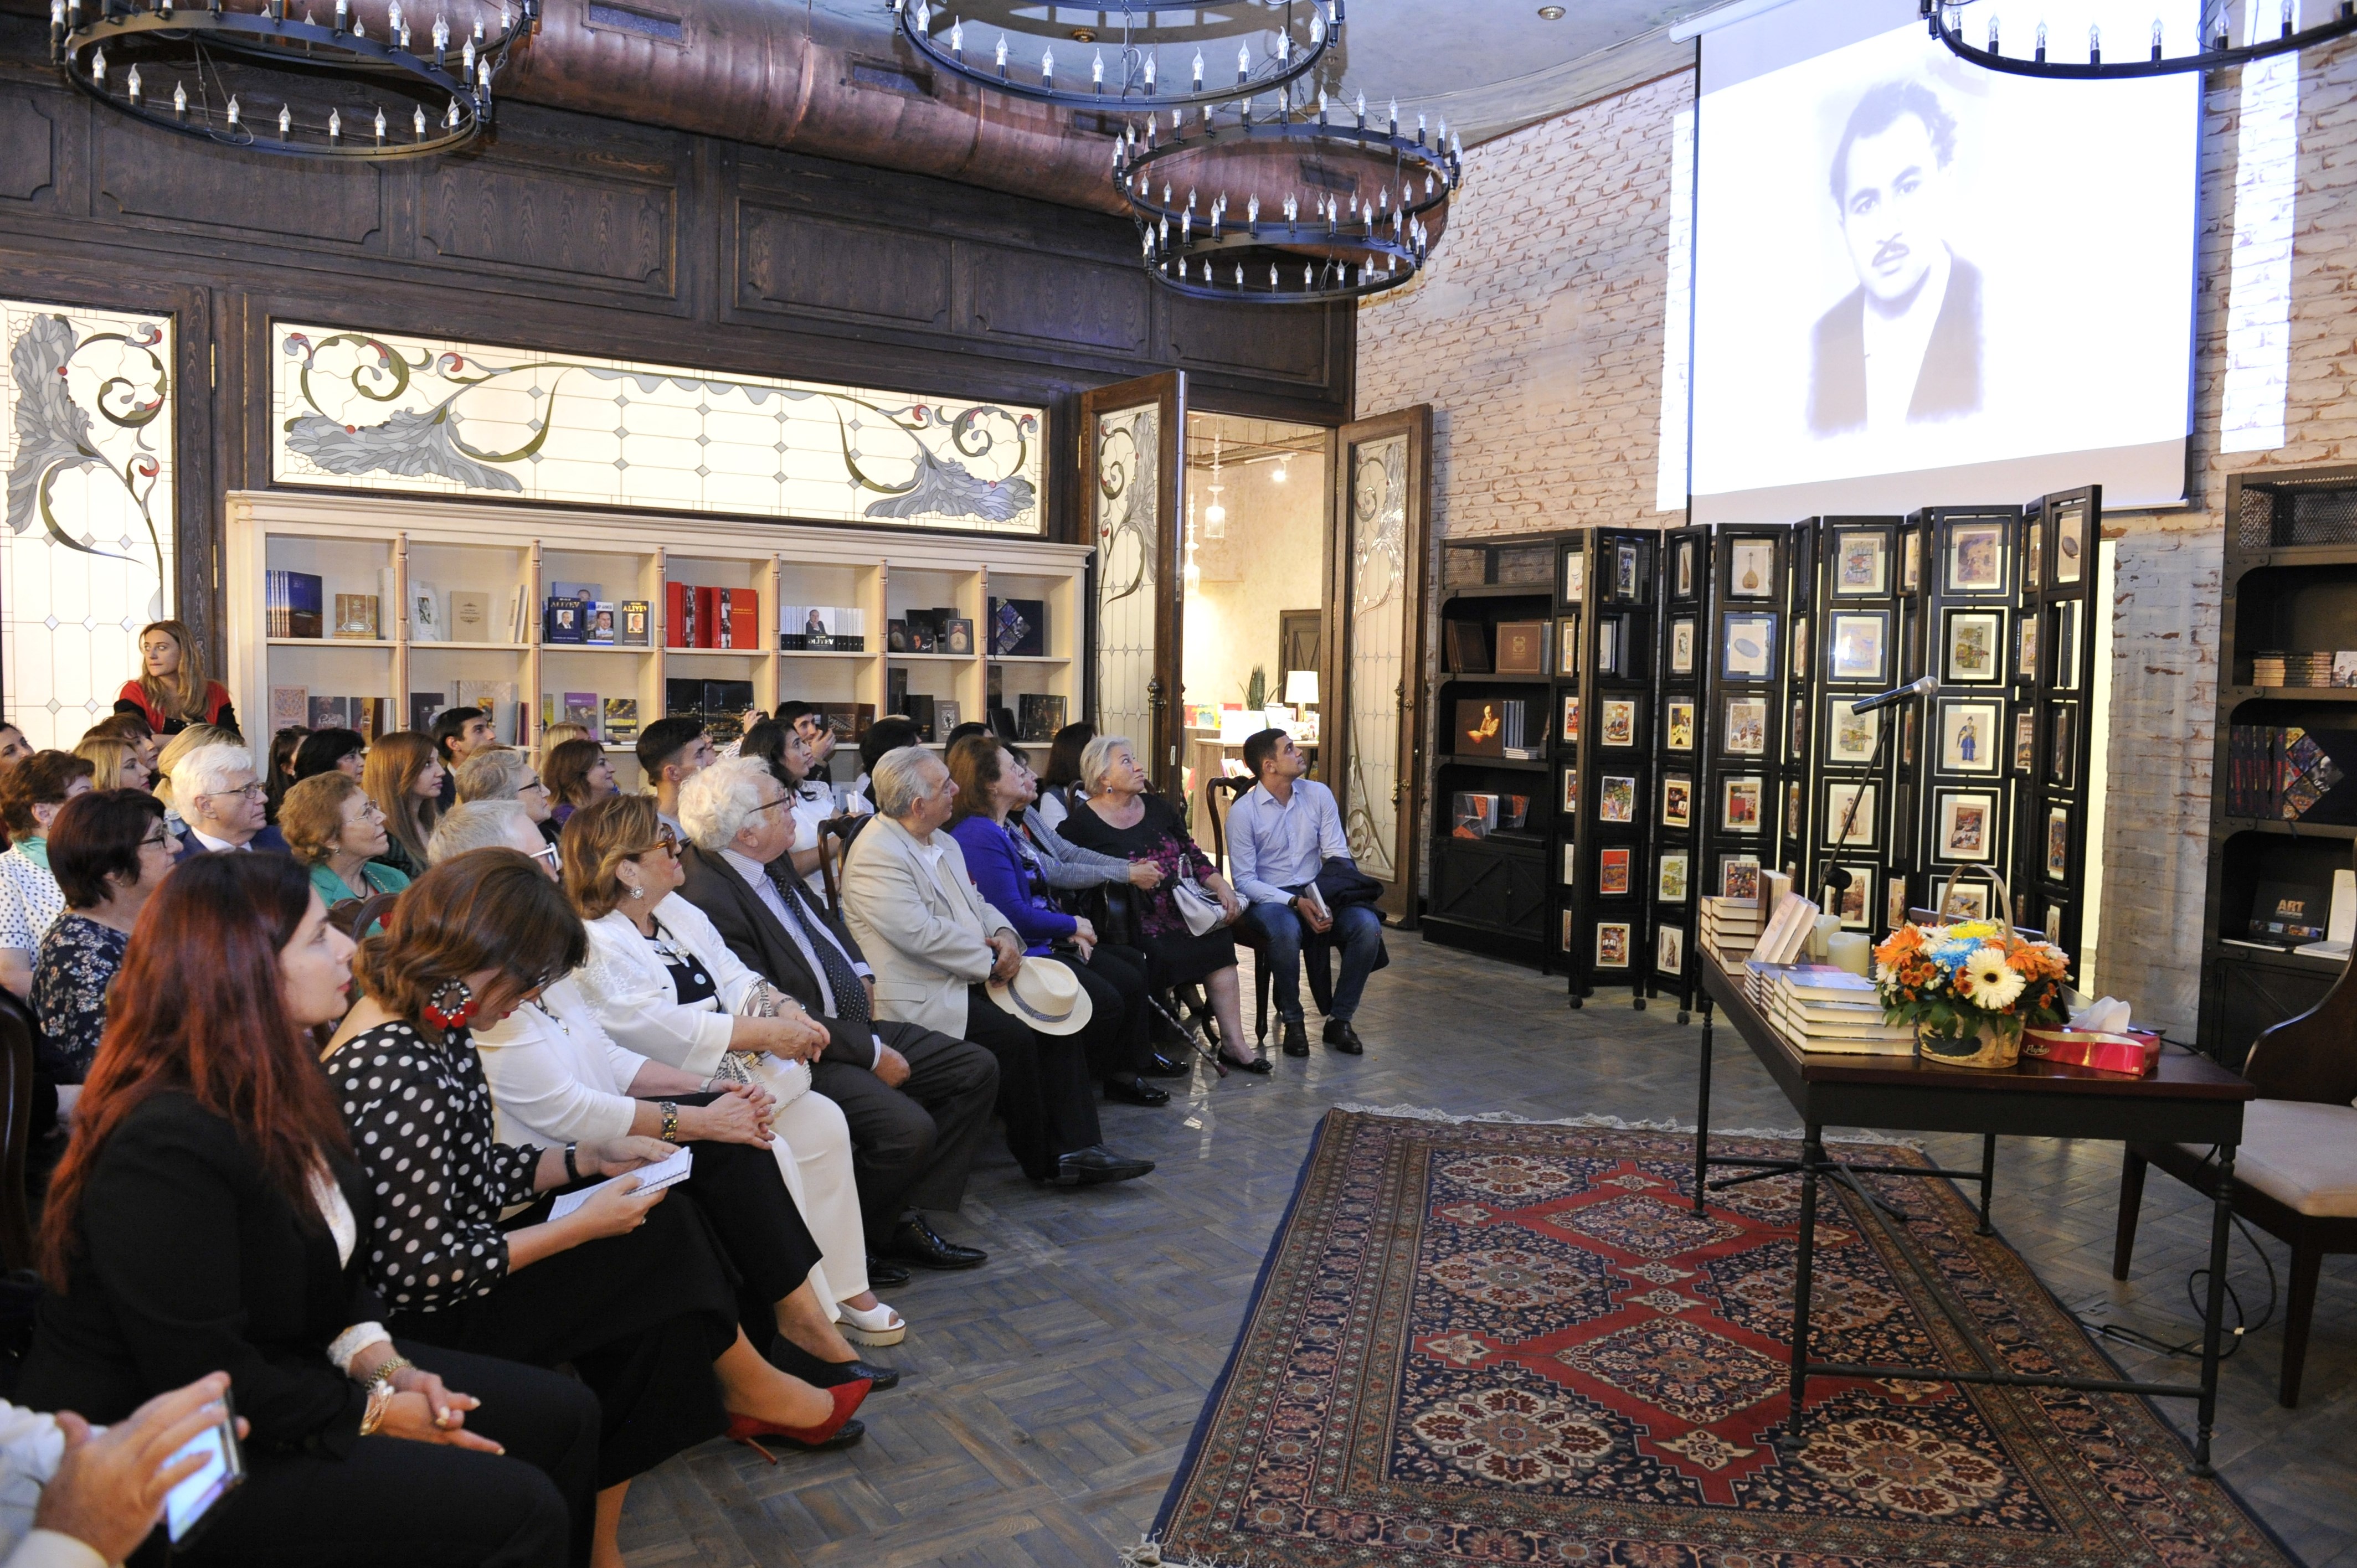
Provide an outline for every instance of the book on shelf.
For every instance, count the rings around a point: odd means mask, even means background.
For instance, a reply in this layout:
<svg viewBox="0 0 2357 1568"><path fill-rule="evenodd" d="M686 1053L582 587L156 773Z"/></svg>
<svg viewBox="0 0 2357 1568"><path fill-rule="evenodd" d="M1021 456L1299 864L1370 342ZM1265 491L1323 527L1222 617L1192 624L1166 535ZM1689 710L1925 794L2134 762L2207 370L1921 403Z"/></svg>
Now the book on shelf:
<svg viewBox="0 0 2357 1568"><path fill-rule="evenodd" d="M615 646L618 639L618 618L615 602L608 600L589 601L586 609L584 641L588 645Z"/></svg>
<svg viewBox="0 0 2357 1568"><path fill-rule="evenodd" d="M855 742L864 736L877 717L873 703L828 703L821 704L821 714L837 742Z"/></svg>
<svg viewBox="0 0 2357 1568"><path fill-rule="evenodd" d="M490 594L485 590L453 588L448 595L449 632L451 641L480 643L490 641Z"/></svg>
<svg viewBox="0 0 2357 1568"><path fill-rule="evenodd" d="M1501 622L1497 627L1496 666L1498 673L1544 674L1548 670L1548 623L1544 621Z"/></svg>
<svg viewBox="0 0 2357 1568"><path fill-rule="evenodd" d="M1047 650L1047 621L1044 599L992 596L987 605L989 652L1001 657L1043 657Z"/></svg>
<svg viewBox="0 0 2357 1568"><path fill-rule="evenodd" d="M550 644L581 644L586 637L585 610L587 601L576 596L560 596L545 599L544 609L544 641Z"/></svg>
<svg viewBox="0 0 2357 1568"><path fill-rule="evenodd" d="M306 725L312 730L343 728L358 732L365 741L372 742L388 730L390 703L386 699L360 696L311 696L307 698Z"/></svg>
<svg viewBox="0 0 2357 1568"><path fill-rule="evenodd" d="M651 601L633 599L619 601L619 620L616 639L618 645L643 647L651 646Z"/></svg>
<svg viewBox="0 0 2357 1568"><path fill-rule="evenodd" d="M409 639L412 642L446 641L449 639L443 598L438 586L430 581L413 579L408 584L404 603L409 623Z"/></svg>
<svg viewBox="0 0 2357 1568"><path fill-rule="evenodd" d="M528 620L529 587L521 583L511 587L509 597L507 618L507 639L511 643L522 644L530 641L530 629Z"/></svg>
<svg viewBox="0 0 2357 1568"><path fill-rule="evenodd" d="M296 685L274 685L270 688L270 725L272 732L289 727L312 727L309 714L307 687Z"/></svg>
<svg viewBox="0 0 2357 1568"><path fill-rule="evenodd" d="M409 694L409 729L430 734L435 720L450 703L447 693L413 691Z"/></svg>
<svg viewBox="0 0 2357 1568"><path fill-rule="evenodd" d="M602 700L602 738L609 744L634 742L638 736L640 729L638 701L633 697L607 697Z"/></svg>
<svg viewBox="0 0 2357 1568"><path fill-rule="evenodd" d="M2357 822L2357 790L2340 790L2351 773L2337 758L2350 758L2357 768L2357 731L2239 725L2230 726L2226 809L2229 815L2269 820L2341 822Z"/></svg>
<svg viewBox="0 0 2357 1568"><path fill-rule="evenodd" d="M460 679L452 683L457 705L479 709L492 720L494 739L506 746L519 744L519 687L513 681Z"/></svg>
<svg viewBox="0 0 2357 1568"><path fill-rule="evenodd" d="M905 666L894 665L888 668L886 681L887 686L885 710L887 714L906 716L909 688L909 671Z"/></svg>
<svg viewBox="0 0 2357 1568"><path fill-rule="evenodd" d="M1491 672L1491 663L1485 627L1480 622L1450 618L1445 622L1445 644L1449 672L1460 674L1483 674Z"/></svg>
<svg viewBox="0 0 2357 1568"><path fill-rule="evenodd" d="M374 595L338 594L334 596L335 610L333 638L342 639L380 639L382 636L379 600Z"/></svg>
<svg viewBox="0 0 2357 1568"><path fill-rule="evenodd" d="M666 618L663 632L665 646L676 649L697 647L697 596L693 585L668 581L664 585Z"/></svg>
<svg viewBox="0 0 2357 1568"><path fill-rule="evenodd" d="M587 601L593 601L606 596L602 584L582 581L554 580L548 585L548 597L574 597Z"/></svg>
<svg viewBox="0 0 2357 1568"><path fill-rule="evenodd" d="M936 728L937 715L937 698L928 693L911 692L906 695L906 715L916 725L920 741L931 742L942 738Z"/></svg>
<svg viewBox="0 0 2357 1568"><path fill-rule="evenodd" d="M2276 880L2261 880L2255 884L2246 933L2252 940L2276 945L2297 946L2325 940L2329 936L2328 913L2332 890L2327 886Z"/></svg>
<svg viewBox="0 0 2357 1568"><path fill-rule="evenodd" d="M1450 837L1459 839L1478 840L1488 837L1499 825L1499 797L1492 793L1471 791L1456 791L1452 797Z"/></svg>
<svg viewBox="0 0 2357 1568"><path fill-rule="evenodd" d="M558 722L581 725L587 731L590 738L602 740L606 738L601 732L602 702L596 693L567 692L563 693L558 711Z"/></svg>
<svg viewBox="0 0 2357 1568"><path fill-rule="evenodd" d="M1062 694L1024 693L1017 694L1017 738L1028 742L1052 742L1056 733L1067 725L1067 700Z"/></svg>
<svg viewBox="0 0 2357 1568"><path fill-rule="evenodd" d="M763 647L760 641L758 591L750 588L724 588L718 591L718 607L716 626L719 647L736 650L753 650Z"/></svg>
<svg viewBox="0 0 2357 1568"><path fill-rule="evenodd" d="M320 639L325 629L322 610L323 580L318 575L285 571L272 571L265 574L265 606L266 637Z"/></svg>

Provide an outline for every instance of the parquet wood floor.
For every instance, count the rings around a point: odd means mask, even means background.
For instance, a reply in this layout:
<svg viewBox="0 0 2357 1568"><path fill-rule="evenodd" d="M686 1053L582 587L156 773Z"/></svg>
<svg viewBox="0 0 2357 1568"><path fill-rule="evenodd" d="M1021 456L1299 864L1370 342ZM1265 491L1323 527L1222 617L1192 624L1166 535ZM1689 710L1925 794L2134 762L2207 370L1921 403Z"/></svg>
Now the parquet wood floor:
<svg viewBox="0 0 2357 1568"><path fill-rule="evenodd" d="M869 1402L866 1444L843 1453L768 1465L748 1449L716 1443L674 1459L633 1487L622 1540L631 1567L1104 1568L1148 1526L1227 1352L1318 1117L1341 1101L1554 1118L1588 1113L1690 1122L1698 1032L1659 1002L1639 1014L1617 993L1568 1011L1559 981L1394 934L1393 966L1375 979L1358 1022L1370 1054L1348 1059L1317 1047L1307 1062L1280 1058L1272 1078L1175 1080L1168 1108L1104 1107L1108 1142L1161 1162L1146 1180L1085 1193L1033 1188L1000 1149L976 1173L952 1233L992 1251L991 1263L972 1274L922 1274L889 1296L913 1326L904 1344L880 1355L905 1370L902 1387ZM2311 1568L2357 1568L2357 1258L2327 1264L2299 1411L2275 1405L2280 1335L2262 1330L2227 1365L2218 1443L2222 1471ZM2108 1276L2119 1163L2116 1144L2008 1139L2000 1144L1996 1224L2062 1301L2086 1317L2117 1319L2174 1340L2195 1331L2184 1277L2206 1254L2207 1223L2189 1191L2156 1172L2147 1187L2135 1280L2118 1286ZM1713 1122L1721 1128L1792 1126L1791 1110L1743 1047L1721 1033ZM2238 1238L2230 1279L2255 1315L2267 1294L2260 1262ZM1947 1164L1977 1164L1976 1140L1926 1139ZM2191 1363L2160 1365L2114 1348L2129 1369L2185 1381ZM2190 1405L2168 1401L2164 1413L2186 1425ZM2287 1255L2266 1241L2279 1278Z"/></svg>

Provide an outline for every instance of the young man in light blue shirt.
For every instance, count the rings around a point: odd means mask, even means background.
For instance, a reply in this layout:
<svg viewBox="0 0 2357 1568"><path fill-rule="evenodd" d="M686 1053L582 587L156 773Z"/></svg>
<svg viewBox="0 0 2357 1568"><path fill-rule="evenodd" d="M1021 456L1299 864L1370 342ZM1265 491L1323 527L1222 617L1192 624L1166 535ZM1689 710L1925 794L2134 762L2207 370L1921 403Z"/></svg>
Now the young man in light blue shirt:
<svg viewBox="0 0 2357 1568"><path fill-rule="evenodd" d="M1235 802L1227 818L1226 829L1234 888L1251 906L1244 917L1266 941L1261 959L1268 965L1282 1026L1283 1051L1293 1057L1308 1055L1300 990L1300 954L1304 942L1314 936L1340 950L1341 969L1323 1029L1324 1043L1346 1054L1361 1055L1364 1047L1351 1022L1382 949L1382 917L1371 907L1356 902L1319 911L1319 902L1306 895L1327 860L1352 861L1333 795L1325 786L1305 777L1309 764L1286 732L1273 728L1256 733L1245 741L1243 758L1259 784Z"/></svg>

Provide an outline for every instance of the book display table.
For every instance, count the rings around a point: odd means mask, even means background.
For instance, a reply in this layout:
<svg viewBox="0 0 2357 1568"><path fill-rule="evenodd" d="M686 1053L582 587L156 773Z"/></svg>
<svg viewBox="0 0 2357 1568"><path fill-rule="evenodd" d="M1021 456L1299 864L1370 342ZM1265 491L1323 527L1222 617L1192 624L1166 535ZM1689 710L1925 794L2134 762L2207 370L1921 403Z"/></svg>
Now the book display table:
<svg viewBox="0 0 2357 1568"><path fill-rule="evenodd" d="M2201 1056L2168 1047L2152 1076L2136 1078L2025 1058L2014 1069L1986 1070L1947 1067L1910 1057L1803 1053L1781 1035L1716 960L1700 961L1701 1054L1696 1117L1695 1205L1702 1212L1710 1189L1784 1174L1799 1174L1802 1185L1790 1372L1790 1418L1781 1445L1797 1445L1805 1417L1804 1396L1808 1378L1897 1378L2199 1400L2193 1471L2207 1476L2216 1405L2234 1155L2253 1085ZM1883 1201L1867 1192L1858 1178L1868 1174L1977 1180L1982 1234L1988 1234L1996 1138L2000 1134L2216 1146L2222 1176L2213 1205L2201 1379L2195 1385L2049 1377L2012 1372L1924 1260ZM1820 1362L1809 1358L1811 1294L1818 1182L1827 1177L1847 1185L1981 1365L1974 1370ZM1715 1013L1722 1011L1803 1119L1804 1143L1798 1161L1758 1161L1715 1156L1709 1154L1709 1104ZM1981 1134L1985 1144L1979 1171L1857 1165L1828 1156L1822 1135L1827 1126ZM1711 1181L1712 1166L1749 1167Z"/></svg>

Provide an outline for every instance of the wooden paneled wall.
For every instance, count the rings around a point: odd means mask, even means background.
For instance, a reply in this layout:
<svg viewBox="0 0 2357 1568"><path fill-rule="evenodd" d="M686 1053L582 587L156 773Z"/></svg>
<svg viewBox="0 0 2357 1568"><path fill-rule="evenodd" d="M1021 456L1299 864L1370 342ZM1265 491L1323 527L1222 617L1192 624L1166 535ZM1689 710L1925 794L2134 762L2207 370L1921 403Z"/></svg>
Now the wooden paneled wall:
<svg viewBox="0 0 2357 1568"><path fill-rule="evenodd" d="M1353 317L1348 306L1313 309L1208 306L1175 299L1146 282L1127 221L931 179L510 102L490 145L450 159L342 166L230 151L135 124L71 92L45 62L46 37L27 16L0 16L0 285L16 296L175 314L178 328L179 599L213 644L223 492L268 483L268 322L273 316L503 344L1050 406L1049 508L1056 538L1076 533L1071 393L1174 366L1189 371L1197 407L1338 424L1352 409Z"/></svg>

